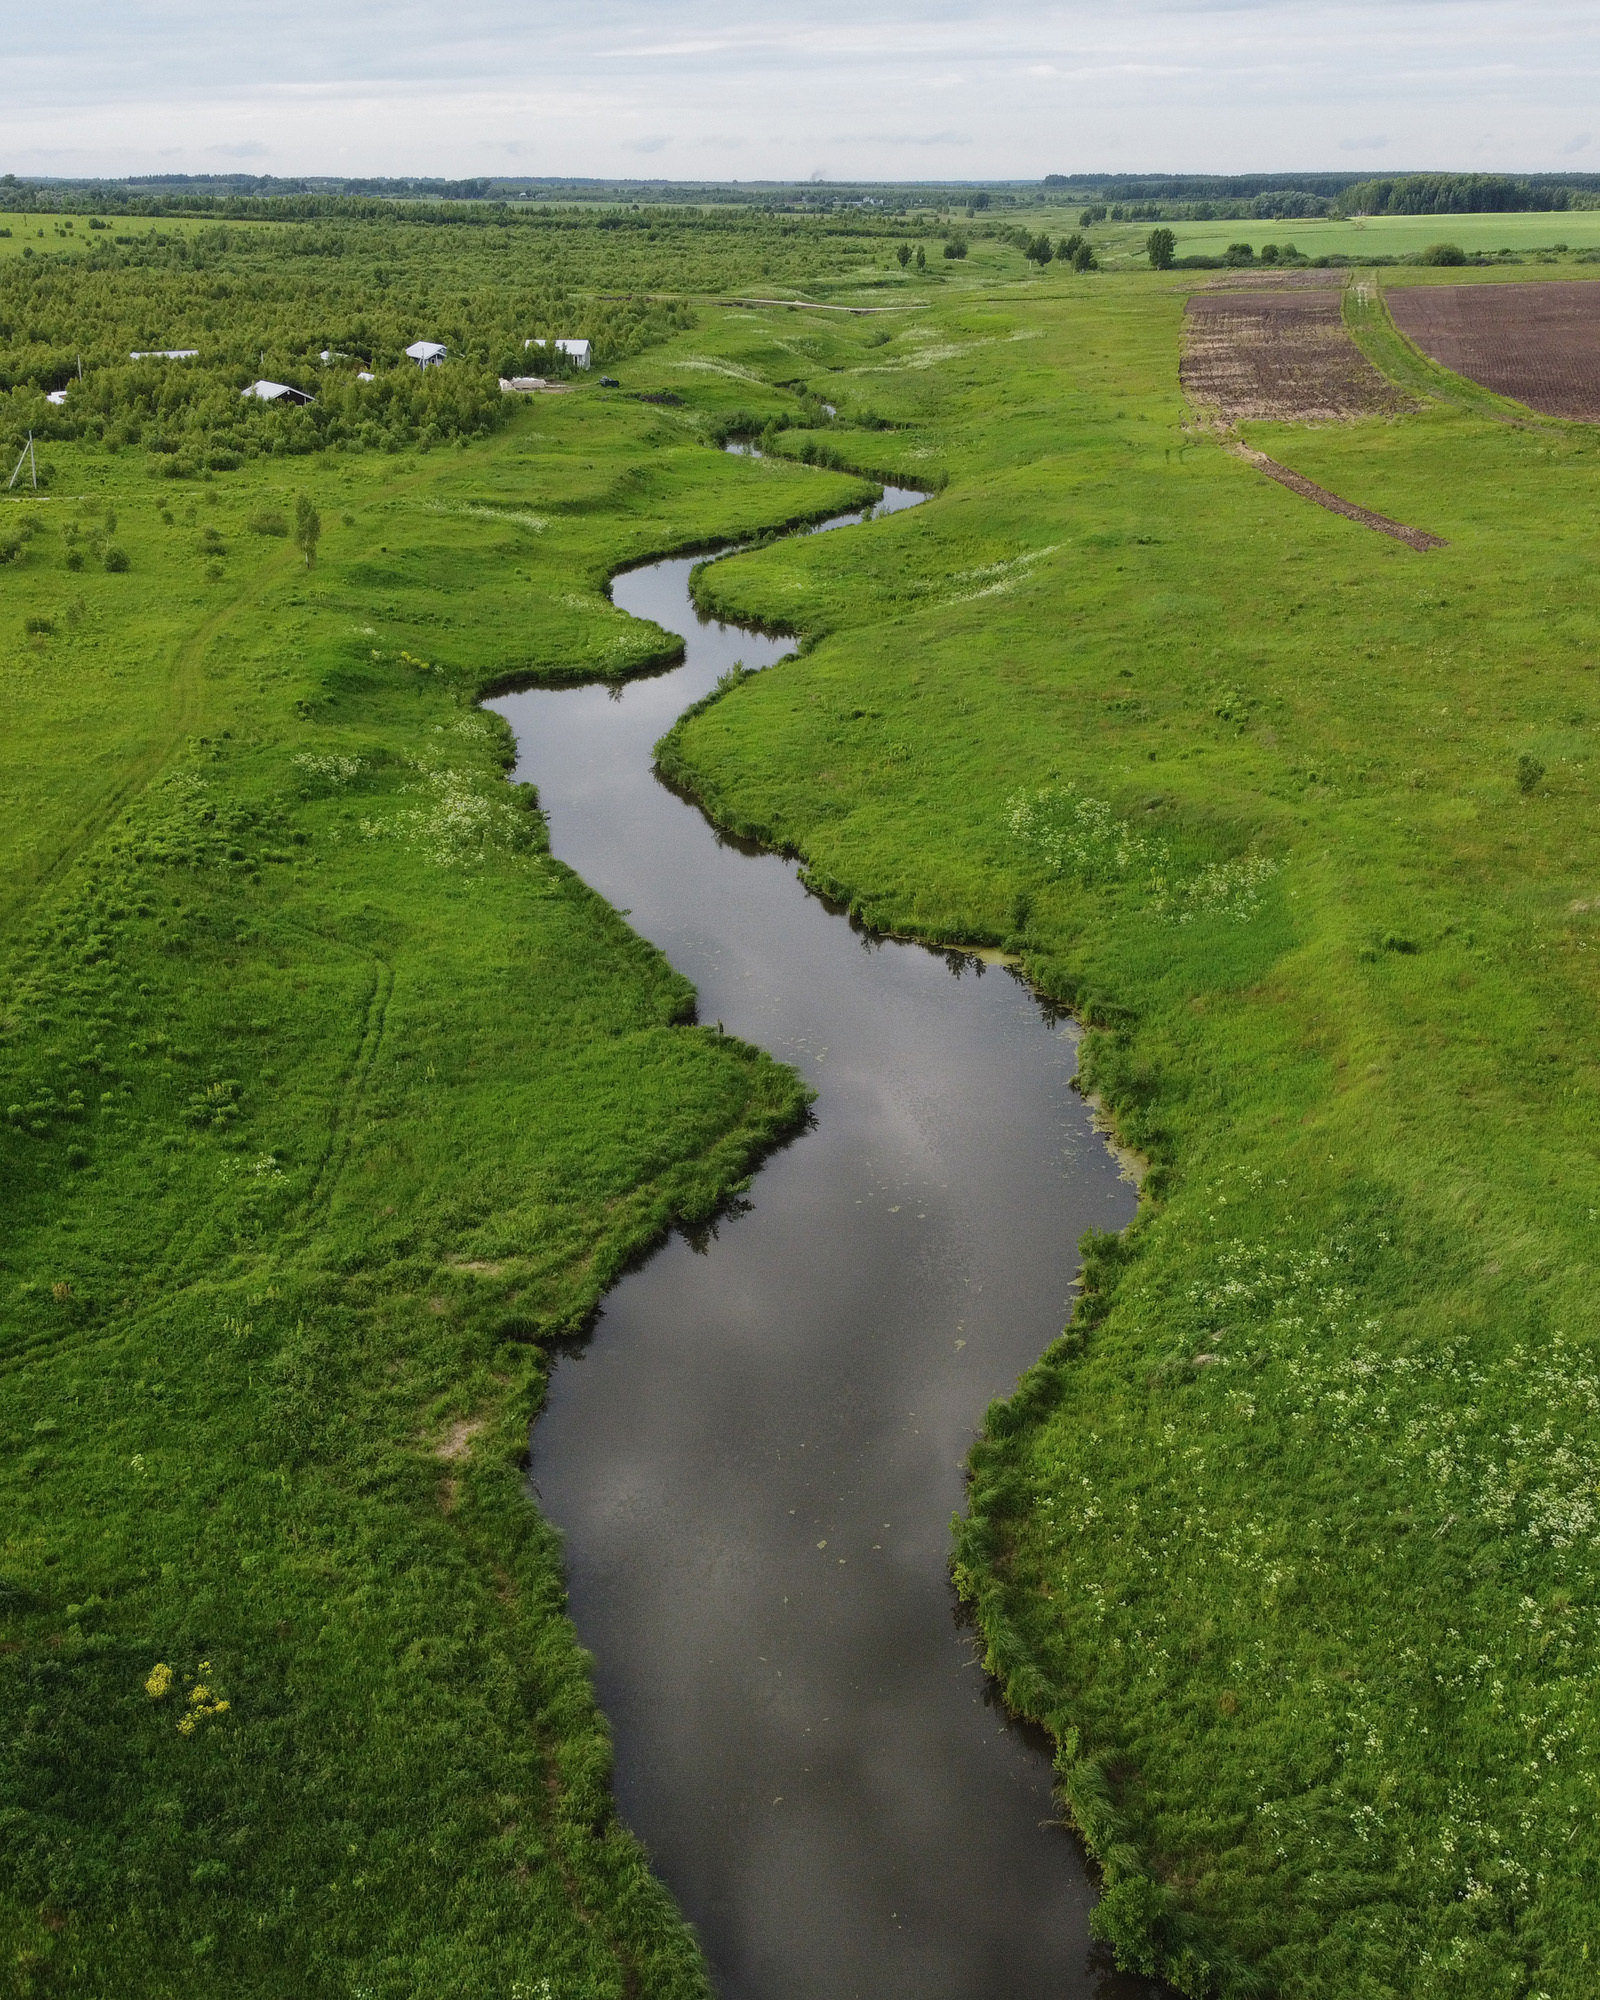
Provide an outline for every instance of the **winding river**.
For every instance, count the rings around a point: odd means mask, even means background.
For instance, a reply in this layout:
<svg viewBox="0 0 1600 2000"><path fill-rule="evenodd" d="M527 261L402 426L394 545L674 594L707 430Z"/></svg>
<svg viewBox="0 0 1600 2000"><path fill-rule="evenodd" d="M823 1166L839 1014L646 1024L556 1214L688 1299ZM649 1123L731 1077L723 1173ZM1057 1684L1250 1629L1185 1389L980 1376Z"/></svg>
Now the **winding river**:
<svg viewBox="0 0 1600 2000"><path fill-rule="evenodd" d="M729 842L652 775L652 744L733 662L769 667L791 643L700 618L683 558L618 575L614 602L685 636L686 661L672 673L626 685L522 692L493 702L517 734L517 777L537 784L555 851L697 984L700 1014L796 1066L818 1090L813 1126L764 1166L740 1212L702 1240L673 1239L609 1295L594 1339L558 1366L534 1437L532 1474L546 1511L564 1531L572 1610L615 1733L618 1805L700 1933L725 2000L1128 2000L1151 1989L1108 1972L1087 1939L1093 1891L1074 1841L1054 1821L1047 1752L995 1706L946 1576L951 1515L963 1505L962 1460L984 1412L1062 1328L1083 1229L1125 1225L1136 1200L1072 1087L1077 1035L1002 967L863 934L798 885L794 863ZM889 516L924 496L890 487L878 508L823 524L893 536Z"/></svg>

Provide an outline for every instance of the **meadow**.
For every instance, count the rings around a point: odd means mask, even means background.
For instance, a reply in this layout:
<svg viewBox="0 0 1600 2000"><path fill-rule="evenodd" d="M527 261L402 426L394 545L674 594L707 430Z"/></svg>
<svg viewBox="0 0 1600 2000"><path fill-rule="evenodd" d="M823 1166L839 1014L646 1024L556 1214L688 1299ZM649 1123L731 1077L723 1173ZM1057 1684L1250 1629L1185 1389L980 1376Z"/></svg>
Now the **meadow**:
<svg viewBox="0 0 1600 2000"><path fill-rule="evenodd" d="M1600 250L1600 210L1572 210L1554 213L1416 216L1173 223L1177 256L1222 256L1233 242L1248 241L1257 252L1265 242L1291 243L1310 260L1336 255L1352 259L1411 256L1439 242L1453 243L1469 254L1507 251L1520 257L1550 252L1557 245L1573 253ZM1090 231L1097 241L1104 235L1111 258L1133 262L1142 258L1151 225L1107 223Z"/></svg>
<svg viewBox="0 0 1600 2000"><path fill-rule="evenodd" d="M1586 1996L1594 1910L1600 1447L1593 1314L1599 631L1586 535L1600 441L1466 390L1406 348L1372 288L1348 309L1365 351L1418 397L1414 412L1318 426L1246 423L1243 440L1339 494L1448 540L1424 555L1308 505L1225 450L1180 394L1184 274L1032 272L1014 246L975 237L959 269L902 273L887 229L641 215L637 228L341 225L336 256L252 237L74 263L58 248L0 295L8 436L30 424L75 319L95 315L109 371L139 310L215 343L161 404L131 382L45 438L46 488L0 511L0 851L3 1539L0 1549L0 1940L18 1993L482 1994L703 1994L699 1951L609 1805L607 1736L562 1601L559 1548L522 1486L526 1431L552 1360L620 1269L674 1221L712 1216L805 1108L793 1074L695 1022L688 986L548 853L536 800L505 785L509 743L475 702L495 685L648 672L671 644L606 601L615 566L825 514L887 474L936 492L872 533L759 546L701 575L706 604L801 634L798 655L704 705L660 746L661 766L729 829L794 848L814 884L881 929L1005 949L1088 1023L1083 1077L1151 1168L1128 1236L1091 1240L1073 1324L978 1440L955 1569L1007 1698L1053 1734L1064 1802L1103 1867L1102 1935L1191 1994ZM309 366L343 315L387 355L424 286L464 324L442 426L408 400L374 433L215 415L254 353ZM537 309L574 326L613 289L655 305L610 323L621 390L485 402L495 352ZM728 305L779 283L905 311L865 316ZM321 516L314 567L288 534L303 495ZM715 450L729 426L765 431L761 461Z"/></svg>

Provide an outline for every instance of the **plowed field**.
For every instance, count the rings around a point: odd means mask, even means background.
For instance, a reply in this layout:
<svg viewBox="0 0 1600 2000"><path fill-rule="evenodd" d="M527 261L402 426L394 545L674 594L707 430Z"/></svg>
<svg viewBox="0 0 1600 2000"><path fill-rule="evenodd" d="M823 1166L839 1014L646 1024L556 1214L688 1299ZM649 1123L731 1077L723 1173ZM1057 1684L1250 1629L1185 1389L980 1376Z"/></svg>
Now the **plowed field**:
<svg viewBox="0 0 1600 2000"><path fill-rule="evenodd" d="M1349 337L1342 320L1340 291L1324 289L1199 294L1190 300L1180 379L1193 402L1213 408L1226 419L1313 421L1398 413L1416 406L1371 365Z"/></svg>
<svg viewBox="0 0 1600 2000"><path fill-rule="evenodd" d="M1547 416L1600 422L1600 281L1581 280L1505 285L1408 286L1387 292L1387 302L1396 324L1425 353L1445 367Z"/></svg>

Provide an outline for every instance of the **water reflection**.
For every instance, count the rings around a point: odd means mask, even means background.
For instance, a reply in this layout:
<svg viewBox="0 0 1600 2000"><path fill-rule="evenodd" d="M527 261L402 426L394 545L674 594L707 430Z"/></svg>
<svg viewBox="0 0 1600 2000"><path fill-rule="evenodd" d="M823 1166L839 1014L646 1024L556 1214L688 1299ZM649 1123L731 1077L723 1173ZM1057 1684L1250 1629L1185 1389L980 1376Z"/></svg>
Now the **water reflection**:
<svg viewBox="0 0 1600 2000"><path fill-rule="evenodd" d="M689 558L619 575L615 602L686 636L684 666L623 688L524 692L494 702L518 734L517 777L537 783L557 852L697 984L701 1016L795 1064L819 1092L810 1128L770 1160L736 1208L691 1238L680 1234L610 1293L593 1340L561 1362L533 1442L533 1467L547 1510L565 1531L572 1608L615 1731L618 1803L703 1937L721 1992L738 2000L1130 2000L1150 1989L1112 1974L1087 1940L1091 1882L1053 1807L1047 1752L996 1707L947 1583L950 1516L963 1504L962 1460L984 1410L1061 1329L1083 1229L1122 1226L1135 1201L1071 1087L1077 1031L1038 1005L1013 975L972 958L865 935L798 885L796 864L722 835L651 775L651 744L733 664L771 666L791 643L702 616L688 598ZM879 506L825 525L878 521L924 496L890 488Z"/></svg>

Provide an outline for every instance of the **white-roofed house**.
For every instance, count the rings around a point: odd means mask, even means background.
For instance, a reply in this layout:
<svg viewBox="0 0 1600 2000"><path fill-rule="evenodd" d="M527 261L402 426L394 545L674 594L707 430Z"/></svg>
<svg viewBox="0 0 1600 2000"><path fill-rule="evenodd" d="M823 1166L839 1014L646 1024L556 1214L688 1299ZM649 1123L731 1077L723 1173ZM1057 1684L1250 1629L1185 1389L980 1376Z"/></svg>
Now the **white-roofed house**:
<svg viewBox="0 0 1600 2000"><path fill-rule="evenodd" d="M129 358L134 360L147 359L179 359L196 358L201 350L195 349L171 349L167 350L131 350Z"/></svg>
<svg viewBox="0 0 1600 2000"><path fill-rule="evenodd" d="M557 338L553 343L555 350L564 355L579 369L586 370L592 366L592 345L588 338ZM525 349L534 347L545 348L547 343L543 337L525 341Z"/></svg>
<svg viewBox="0 0 1600 2000"><path fill-rule="evenodd" d="M268 403L285 402L301 406L309 404L315 400L311 394L292 386L261 379L241 391L242 398L252 398Z"/></svg>
<svg viewBox="0 0 1600 2000"><path fill-rule="evenodd" d="M405 349L406 356L423 368L441 363L445 359L448 350L444 344L419 339Z"/></svg>

